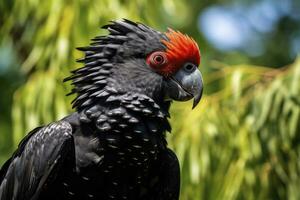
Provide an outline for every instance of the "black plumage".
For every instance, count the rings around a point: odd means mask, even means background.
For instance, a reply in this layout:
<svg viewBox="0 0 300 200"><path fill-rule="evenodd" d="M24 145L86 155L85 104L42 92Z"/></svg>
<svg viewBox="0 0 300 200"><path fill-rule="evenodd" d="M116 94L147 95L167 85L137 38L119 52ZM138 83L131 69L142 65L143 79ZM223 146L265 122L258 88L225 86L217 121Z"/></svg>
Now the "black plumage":
<svg viewBox="0 0 300 200"><path fill-rule="evenodd" d="M144 25L126 20L112 22L103 27L109 31L108 35L94 38L90 46L77 49L85 52L85 57L77 61L84 63L83 67L72 71L72 75L64 80L73 82L74 88L70 94L78 95L72 102L76 112L58 121L34 130L25 137L11 158L5 163L0 172L0 200L52 199L139 199L168 200L179 199L179 165L176 156L167 146L165 135L166 131L172 131L168 122L170 101L165 101L163 83L165 77L157 73L146 64L145 57L150 53L158 50L163 51L167 47L161 43L162 39L168 40L165 35Z"/></svg>

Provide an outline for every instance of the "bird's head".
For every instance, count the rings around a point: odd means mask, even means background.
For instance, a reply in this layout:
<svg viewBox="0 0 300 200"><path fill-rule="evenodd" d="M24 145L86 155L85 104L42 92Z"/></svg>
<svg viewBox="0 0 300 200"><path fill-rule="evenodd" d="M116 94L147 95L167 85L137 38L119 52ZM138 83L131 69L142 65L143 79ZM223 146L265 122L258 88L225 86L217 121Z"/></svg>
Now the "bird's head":
<svg viewBox="0 0 300 200"><path fill-rule="evenodd" d="M194 98L193 108L199 103L203 90L202 77L198 67L200 63L200 52L197 44L192 38L177 31L170 29L164 34L140 23L135 23L126 19L119 21L115 21L103 27L109 31L108 35L94 38L90 46L81 48L85 53L85 57L78 61L86 63L84 67L73 71L73 75L66 80L72 80L75 86L72 93L77 93L77 97L74 101L73 107L81 108L100 101L104 101L110 94L139 93L147 96L151 98L159 104L173 100L180 101L186 101Z"/></svg>
<svg viewBox="0 0 300 200"><path fill-rule="evenodd" d="M193 108L199 103L201 98L203 89L202 78L200 71L198 70L198 66L200 63L200 52L197 43L193 39L188 36L170 29L165 33L166 39L162 39L161 42L165 46L163 49L157 50L148 54L146 59L146 63L156 72L160 74L164 77L163 82L164 94L165 100L172 100L185 101L194 98Z"/></svg>

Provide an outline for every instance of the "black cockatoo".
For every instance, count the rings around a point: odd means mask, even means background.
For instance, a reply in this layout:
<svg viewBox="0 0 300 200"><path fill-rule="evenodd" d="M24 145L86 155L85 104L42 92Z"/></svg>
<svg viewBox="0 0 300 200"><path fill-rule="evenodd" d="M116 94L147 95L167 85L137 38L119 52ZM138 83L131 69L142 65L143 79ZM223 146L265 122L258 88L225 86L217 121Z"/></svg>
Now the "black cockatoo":
<svg viewBox="0 0 300 200"><path fill-rule="evenodd" d="M87 199L170 200L179 199L180 179L179 163L176 156L167 146L165 133L171 130L168 120L169 115L168 111L172 100L185 101L195 98L193 107L197 105L202 95L202 79L201 74L197 67L200 62L200 54L198 46L194 40L186 35L170 29L165 33L159 32L145 25L124 19L119 21L114 21L103 27L109 31L108 35L94 38L90 46L80 48L85 54L84 58L79 60L84 66L73 71L71 76L65 80L72 81L73 88L71 94L78 94L73 103L76 112L56 122L34 129L23 139L12 156L3 166L0 172L0 200L36 200L74 199L83 200Z"/></svg>

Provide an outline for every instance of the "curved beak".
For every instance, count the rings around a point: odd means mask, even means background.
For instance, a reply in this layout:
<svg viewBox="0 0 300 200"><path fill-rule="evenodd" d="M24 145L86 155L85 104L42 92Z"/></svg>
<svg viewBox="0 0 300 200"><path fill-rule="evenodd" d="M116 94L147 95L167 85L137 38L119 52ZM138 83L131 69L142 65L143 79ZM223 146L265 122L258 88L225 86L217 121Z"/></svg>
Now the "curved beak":
<svg viewBox="0 0 300 200"><path fill-rule="evenodd" d="M195 108L200 101L203 91L203 84L201 72L197 69L196 69L192 72L187 72L186 70L182 69L175 74L175 75L170 77L167 81L166 87L165 89L166 97L167 99L171 99L179 101L186 101L191 99L194 98L193 105L192 109L193 108Z"/></svg>
<svg viewBox="0 0 300 200"><path fill-rule="evenodd" d="M193 109L197 106L201 99L203 92L203 83L202 76L201 72L197 69L193 75L192 73L192 78L191 78L193 82L191 85L191 89L190 91L194 97L193 105L192 109Z"/></svg>

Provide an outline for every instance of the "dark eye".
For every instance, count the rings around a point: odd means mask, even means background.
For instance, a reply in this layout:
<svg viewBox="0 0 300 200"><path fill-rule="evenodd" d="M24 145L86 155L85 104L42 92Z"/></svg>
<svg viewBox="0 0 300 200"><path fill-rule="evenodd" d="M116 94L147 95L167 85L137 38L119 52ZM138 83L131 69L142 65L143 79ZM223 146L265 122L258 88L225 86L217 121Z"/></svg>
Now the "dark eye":
<svg viewBox="0 0 300 200"><path fill-rule="evenodd" d="M153 53L152 53L150 57L150 61L152 66L160 66L166 63L166 56L164 52L155 52Z"/></svg>
<svg viewBox="0 0 300 200"><path fill-rule="evenodd" d="M153 59L156 64L160 64L164 62L164 59L162 55L156 55Z"/></svg>
<svg viewBox="0 0 300 200"><path fill-rule="evenodd" d="M190 63L186 63L184 66L185 71L190 72L192 72L197 68L194 64Z"/></svg>

